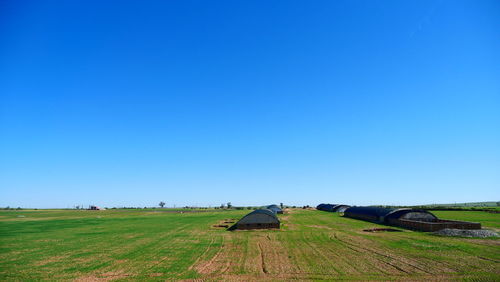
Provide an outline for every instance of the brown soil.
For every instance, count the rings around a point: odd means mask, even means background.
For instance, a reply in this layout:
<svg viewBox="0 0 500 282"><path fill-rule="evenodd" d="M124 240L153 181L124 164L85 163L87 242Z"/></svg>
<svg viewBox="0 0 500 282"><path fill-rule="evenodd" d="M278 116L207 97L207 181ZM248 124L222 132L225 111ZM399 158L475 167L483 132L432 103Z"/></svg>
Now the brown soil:
<svg viewBox="0 0 500 282"><path fill-rule="evenodd" d="M307 225L307 227L316 228L325 229L332 230L333 228L327 226L319 225Z"/></svg>
<svg viewBox="0 0 500 282"><path fill-rule="evenodd" d="M396 234L388 234L389 230L375 228L365 232L344 232L328 225L307 225L312 231L302 231L295 233L293 226L301 226L294 223L294 215L286 215L281 217L282 222L290 228L282 232L264 230L235 232L226 232L221 235L224 242L220 245L211 243L207 249L191 267L199 273L204 281L211 280L245 281L318 280L345 279L354 280L371 280L438 281L459 279L461 274L468 269L481 268L487 270L481 263L490 263L493 268L496 262L486 258L477 258L472 262L466 258L456 258L457 262L449 259L443 260L436 260L426 256L415 255L410 252L399 252L397 248L391 248L382 244L384 238L393 238ZM498 246L499 240L476 240L484 244ZM284 232L293 232L286 234L286 241L281 238ZM440 253L436 255L446 255L446 253ZM491 269L493 273L499 270Z"/></svg>
<svg viewBox="0 0 500 282"><path fill-rule="evenodd" d="M82 282L97 281L107 281L126 278L130 276L130 274L128 274L123 271L110 271L108 272L82 277L75 279L74 281Z"/></svg>
<svg viewBox="0 0 500 282"><path fill-rule="evenodd" d="M400 230L388 228L372 228L370 229L365 229L362 231L369 232L403 232Z"/></svg>
<svg viewBox="0 0 500 282"><path fill-rule="evenodd" d="M242 272L260 276L271 275L275 276L284 273L289 273L293 268L285 248L276 237L276 234L267 234L263 232L255 232L251 234L252 239L247 241L243 244L236 241L244 236L242 235L233 235L239 233L231 233L224 236L225 241L223 245L213 257L207 261L201 261L196 263L193 268L206 277L219 277L222 275L230 275Z"/></svg>
<svg viewBox="0 0 500 282"><path fill-rule="evenodd" d="M65 256L54 256L40 261L35 264L37 266L42 266L51 263L60 261L66 258Z"/></svg>
<svg viewBox="0 0 500 282"><path fill-rule="evenodd" d="M227 228L230 226L226 224L216 224L218 225L213 225L213 227L218 228Z"/></svg>

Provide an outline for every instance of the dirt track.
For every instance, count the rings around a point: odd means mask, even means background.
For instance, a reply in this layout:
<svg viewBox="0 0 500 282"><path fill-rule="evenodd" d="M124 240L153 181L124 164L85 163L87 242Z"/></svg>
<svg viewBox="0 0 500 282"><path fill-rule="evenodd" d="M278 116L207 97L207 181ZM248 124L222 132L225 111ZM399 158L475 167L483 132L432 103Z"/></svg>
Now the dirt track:
<svg viewBox="0 0 500 282"><path fill-rule="evenodd" d="M485 261L474 257L471 261L455 256L453 264L448 260L437 260L417 252L406 251L388 247L383 242L401 234L404 238L415 233L410 231L391 233L382 233L365 235L361 230L342 229L326 222L316 222L312 219L303 217L296 217L292 214L288 214L281 217L283 223L289 229L277 231L240 231L223 233L224 242L212 258L198 261L194 268L207 279L223 279L238 280L267 279L271 280L282 279L330 279L334 278L365 279L382 279L387 278L409 280L442 280L455 279L467 268L476 268L480 267L499 274L498 262L490 261L487 267Z"/></svg>

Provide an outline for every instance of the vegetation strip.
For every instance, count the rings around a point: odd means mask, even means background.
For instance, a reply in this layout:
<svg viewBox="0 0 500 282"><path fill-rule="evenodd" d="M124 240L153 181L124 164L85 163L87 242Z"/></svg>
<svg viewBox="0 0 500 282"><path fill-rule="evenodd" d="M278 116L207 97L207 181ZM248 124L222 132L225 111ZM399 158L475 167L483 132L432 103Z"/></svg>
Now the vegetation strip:
<svg viewBox="0 0 500 282"><path fill-rule="evenodd" d="M198 213L161 213L137 210L122 212L118 210L97 211L45 210L2 211L0 215L0 280L121 280L125 279L144 280L171 280L194 279L223 280L256 280L260 279L279 280L295 279L300 280L326 280L330 278L360 280L447 280L454 279L495 280L500 274L498 264L500 260L500 238L478 238L444 237L428 233L408 231L398 232L366 232L362 230L385 229L384 225L342 217L335 213L303 209L290 209L278 215L282 225L282 229L256 230L238 230L231 232L213 226L242 218L249 211L243 210L218 211ZM500 229L499 214L474 211L435 211L437 217L481 222L486 229Z"/></svg>

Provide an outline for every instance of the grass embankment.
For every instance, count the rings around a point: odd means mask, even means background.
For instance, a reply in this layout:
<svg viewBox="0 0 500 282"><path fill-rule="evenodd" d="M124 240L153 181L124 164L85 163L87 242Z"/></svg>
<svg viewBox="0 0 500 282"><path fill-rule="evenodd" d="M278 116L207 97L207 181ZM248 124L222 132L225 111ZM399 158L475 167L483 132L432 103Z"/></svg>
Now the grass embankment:
<svg viewBox="0 0 500 282"><path fill-rule="evenodd" d="M370 279L430 279L483 278L487 280L499 278L500 239L445 238L424 233L408 231L385 233L369 233L362 230L381 226L372 223L341 217L334 213L306 210L293 210L281 217L283 225L282 230L241 231L229 232L211 226L229 218L239 218L249 211L212 211L196 213L176 213L134 210L82 211L4 211L0 212L0 280L79 279L184 279L204 277L215 279L232 279L251 280L268 278L272 280L291 279L321 279L344 278L363 280ZM499 228L499 213L440 211L435 214L446 219L467 220L481 222L486 228Z"/></svg>

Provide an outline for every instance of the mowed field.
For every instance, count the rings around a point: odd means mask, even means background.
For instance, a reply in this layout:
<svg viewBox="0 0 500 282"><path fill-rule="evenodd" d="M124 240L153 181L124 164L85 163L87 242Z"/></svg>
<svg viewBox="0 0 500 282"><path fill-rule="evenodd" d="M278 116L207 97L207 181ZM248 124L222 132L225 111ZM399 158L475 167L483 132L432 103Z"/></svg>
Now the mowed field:
<svg viewBox="0 0 500 282"><path fill-rule="evenodd" d="M213 280L281 280L285 279L314 280L346 279L359 280L448 280L465 279L491 281L500 279L500 239L447 238L413 231L372 233L362 230L382 226L362 221L341 217L336 214L312 210L294 209L281 216L282 230L237 231L231 232L213 226L227 219L238 219L249 211L169 212L134 210L84 211L62 210L22 211L0 211L0 280L39 280L72 279L84 281L99 280L125 280L130 279L151 280L202 279ZM484 227L498 231L500 227L500 214L481 212L434 212L441 218L480 221Z"/></svg>

